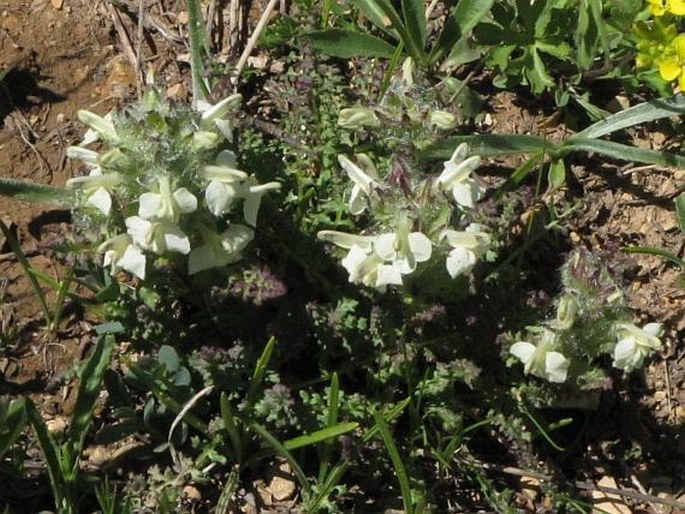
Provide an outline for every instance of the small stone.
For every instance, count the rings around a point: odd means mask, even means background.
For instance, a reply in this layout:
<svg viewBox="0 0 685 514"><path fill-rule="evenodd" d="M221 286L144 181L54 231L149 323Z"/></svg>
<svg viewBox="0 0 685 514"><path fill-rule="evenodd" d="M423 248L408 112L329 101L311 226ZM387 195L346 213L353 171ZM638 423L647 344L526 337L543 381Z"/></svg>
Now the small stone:
<svg viewBox="0 0 685 514"><path fill-rule="evenodd" d="M291 466L286 462L284 462L279 465L274 477L273 477L269 483L268 488L273 498L277 501L283 501L292 497L296 490L296 484L293 476Z"/></svg>
<svg viewBox="0 0 685 514"><path fill-rule="evenodd" d="M657 402L662 402L667 397L667 393L664 391L656 391L654 394L654 400Z"/></svg>
<svg viewBox="0 0 685 514"><path fill-rule="evenodd" d="M191 485L187 485L183 487L183 496L193 501L200 501L202 498L200 491L195 487Z"/></svg>
<svg viewBox="0 0 685 514"><path fill-rule="evenodd" d="M63 5L63 0L51 0L51 5L52 3L53 8L58 9L62 9Z"/></svg>
<svg viewBox="0 0 685 514"><path fill-rule="evenodd" d="M177 22L182 25L187 25L189 21L189 13L186 11L182 11L178 13L177 18Z"/></svg>

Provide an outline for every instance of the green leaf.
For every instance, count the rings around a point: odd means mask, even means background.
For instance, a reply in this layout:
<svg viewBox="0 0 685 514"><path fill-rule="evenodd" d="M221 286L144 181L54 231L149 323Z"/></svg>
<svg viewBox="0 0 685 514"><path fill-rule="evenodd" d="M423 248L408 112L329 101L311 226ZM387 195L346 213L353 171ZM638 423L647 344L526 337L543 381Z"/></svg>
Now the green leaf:
<svg viewBox="0 0 685 514"><path fill-rule="evenodd" d="M356 429L359 425L357 422L346 422L322 429L309 434L302 435L288 440L283 443L283 445L287 450L291 450L320 443L352 431Z"/></svg>
<svg viewBox="0 0 685 514"><path fill-rule="evenodd" d="M261 425L256 423L252 423L249 428L263 438L273 449L277 453L287 460L298 480L304 492L309 496L311 493L311 486L305 474L295 458L293 456L267 429Z"/></svg>
<svg viewBox="0 0 685 514"><path fill-rule="evenodd" d="M643 103L619 112L601 121L594 124L573 136L572 139L581 138L596 138L629 127L663 118L674 116L682 116L685 112L685 94L681 93L666 99L658 99Z"/></svg>
<svg viewBox="0 0 685 514"><path fill-rule="evenodd" d="M353 0L354 4L360 9L369 20L381 30L397 39L399 42L399 36L397 32L391 28L392 23L393 23L391 19L380 6L376 0Z"/></svg>
<svg viewBox="0 0 685 514"><path fill-rule="evenodd" d="M685 269L685 261L679 258L674 254L666 250L661 249L652 247L642 247L635 246L631 247L623 248L622 251L626 253L636 253L652 255L659 256L664 258L678 265L683 269Z"/></svg>
<svg viewBox="0 0 685 514"><path fill-rule="evenodd" d="M565 167L563 159L556 159L550 163L548 174L548 182L550 189L557 189L561 187L565 184Z"/></svg>
<svg viewBox="0 0 685 514"><path fill-rule="evenodd" d="M390 58L394 51L394 47L378 37L368 34L352 30L335 28L307 33L306 37L310 39L315 49L332 56L341 58L364 57L374 58L372 57Z"/></svg>
<svg viewBox="0 0 685 514"><path fill-rule="evenodd" d="M414 510L413 505L411 488L406 468L399 453L386 422L382 414L374 410L374 417L376 424L389 455L399 482L405 514L413 514Z"/></svg>
<svg viewBox="0 0 685 514"><path fill-rule="evenodd" d="M104 373L108 366L115 347L115 339L113 335L107 335L98 339L97 343L82 372L75 408L67 435L68 444L76 459L80 455L88 431L93 421L93 410L97 399L100 393Z"/></svg>
<svg viewBox="0 0 685 514"><path fill-rule="evenodd" d="M562 150L567 151L574 151L581 150L589 152L595 152L615 159L629 161L639 162L649 164L656 164L681 168L685 168L685 156L660 151L638 148L628 145L597 139L582 139L575 136L564 143Z"/></svg>
<svg viewBox="0 0 685 514"><path fill-rule="evenodd" d="M457 146L462 143L468 143L471 153L485 157L507 155L523 153L554 152L558 149L553 143L541 137L530 135L514 135L485 134L481 135L459 136L450 137L430 147L424 152L426 157L449 159Z"/></svg>
<svg viewBox="0 0 685 514"><path fill-rule="evenodd" d="M449 60L452 60L452 50L457 44L461 40L472 31L475 27L491 9L495 0L460 0L445 23L436 43L430 52L429 63L437 63L443 56L449 52Z"/></svg>
<svg viewBox="0 0 685 514"><path fill-rule="evenodd" d="M0 177L0 195L12 197L31 202L55 204L72 208L75 203L75 196L72 190L64 188L32 183L18 180Z"/></svg>
<svg viewBox="0 0 685 514"><path fill-rule="evenodd" d="M55 503L59 506L66 498L66 478L60 463L62 451L48 430L44 421L32 401L27 400L26 407L27 418L33 429L44 457L50 481Z"/></svg>
<svg viewBox="0 0 685 514"><path fill-rule="evenodd" d="M676 207L676 211L678 215L679 224L682 232L685 234L685 193L681 193L677 198L675 202Z"/></svg>
<svg viewBox="0 0 685 514"><path fill-rule="evenodd" d="M406 29L409 36L412 40L414 45L418 48L424 49L426 40L426 20L423 0L402 0L402 10Z"/></svg>
<svg viewBox="0 0 685 514"><path fill-rule="evenodd" d="M26 407L26 400L22 398L11 400L6 407L0 406L3 411L0 420L0 459L22 432L27 420Z"/></svg>
<svg viewBox="0 0 685 514"><path fill-rule="evenodd" d="M262 381L275 346L276 342L275 337L271 337L267 343L262 353L255 366L252 378L249 385L246 402L248 412L254 406L262 386Z"/></svg>

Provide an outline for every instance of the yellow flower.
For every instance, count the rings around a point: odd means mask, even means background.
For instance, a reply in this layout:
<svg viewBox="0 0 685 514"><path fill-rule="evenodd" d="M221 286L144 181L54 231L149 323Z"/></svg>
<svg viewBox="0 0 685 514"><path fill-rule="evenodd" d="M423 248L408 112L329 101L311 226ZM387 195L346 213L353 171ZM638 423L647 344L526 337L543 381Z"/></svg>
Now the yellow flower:
<svg viewBox="0 0 685 514"><path fill-rule="evenodd" d="M673 53L669 56L663 59L659 64L659 70L661 77L665 80L670 82L677 79L681 91L685 91L685 33L678 35L672 42Z"/></svg>
<svg viewBox="0 0 685 514"><path fill-rule="evenodd" d="M677 16L681 16L685 15L685 0L648 0L649 7L650 11L653 16L662 16L667 13L669 13Z"/></svg>

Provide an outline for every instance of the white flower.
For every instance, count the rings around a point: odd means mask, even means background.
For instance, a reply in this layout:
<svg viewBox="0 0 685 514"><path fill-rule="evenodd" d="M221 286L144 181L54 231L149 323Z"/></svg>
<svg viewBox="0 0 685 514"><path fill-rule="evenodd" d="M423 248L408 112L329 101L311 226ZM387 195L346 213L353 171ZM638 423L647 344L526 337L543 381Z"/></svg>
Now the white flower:
<svg viewBox="0 0 685 514"><path fill-rule="evenodd" d="M188 263L188 274L191 275L198 272L215 267L221 267L236 262L241 259L241 251L247 246L254 236L253 230L243 225L230 225L224 232L220 234L207 230L203 235L205 244L192 250L189 256Z"/></svg>
<svg viewBox="0 0 685 514"><path fill-rule="evenodd" d="M150 192L142 194L139 199L139 216L146 220L164 220L173 223L177 223L182 213L189 213L195 211L197 207L197 200L195 196L185 188L179 188L172 192L171 182L169 176L163 175L158 178L159 193L154 193Z"/></svg>
<svg viewBox="0 0 685 514"><path fill-rule="evenodd" d="M390 262L392 266L402 274L410 274L415 270L418 262L424 262L430 259L432 252L432 244L428 237L420 232L410 232L410 221L405 218L400 221L399 227L395 233L382 234L377 237L374 244L374 251L386 262Z"/></svg>
<svg viewBox="0 0 685 514"><path fill-rule="evenodd" d="M203 176L210 181L205 191L205 201L209 209L215 216L219 217L225 212L229 210L234 200L238 195L241 182L249 178L246 173L235 168L235 163L231 152L223 153L221 164L206 166L202 169Z"/></svg>
<svg viewBox="0 0 685 514"><path fill-rule="evenodd" d="M365 169L363 170L349 159L343 155L338 155L338 160L340 164L354 184L349 203L349 207L351 214L356 215L361 214L366 208L367 199L371 199L372 197L380 187L378 174L374 165L367 155L363 154L358 154L357 159L361 162Z"/></svg>
<svg viewBox="0 0 685 514"><path fill-rule="evenodd" d="M245 222L254 227L256 225L259 207L264 194L271 191L276 191L280 189L281 184L277 182L270 182L263 184L259 184L255 176L251 175L241 186L238 195L244 199L243 206L243 214Z"/></svg>
<svg viewBox="0 0 685 514"><path fill-rule="evenodd" d="M125 219L128 234L130 235L134 243L142 249L151 251L157 254L161 254L170 251L186 254L190 253L190 243L188 237L177 225L165 220L149 221L137 216L133 216Z"/></svg>
<svg viewBox="0 0 685 514"><path fill-rule="evenodd" d="M111 144L119 143L120 139L116 132L113 122L113 113L111 112L103 117L86 110L79 110L77 114L80 121L91 127L85 134L81 145L86 145L98 140L101 138Z"/></svg>
<svg viewBox="0 0 685 514"><path fill-rule="evenodd" d="M448 255L446 261L446 265L448 272L453 279L460 275L467 274L472 270L478 259L484 255L488 249L490 244L490 238L488 234L483 231L483 227L480 224L472 223L464 231L446 230L441 234L440 239L446 239L449 245L453 248Z"/></svg>
<svg viewBox="0 0 685 514"><path fill-rule="evenodd" d="M201 123L204 130L216 127L219 131L228 141L232 141L233 123L224 117L230 112L237 109L240 105L242 98L241 94L233 94L213 105L203 100L197 101L197 110L202 114Z"/></svg>
<svg viewBox="0 0 685 514"><path fill-rule="evenodd" d="M644 358L653 351L661 349L662 345L659 337L663 331L662 323L650 323L646 325L641 329L631 323L617 323L614 327L619 340L614 349L614 367L621 369L627 372L642 366Z"/></svg>
<svg viewBox="0 0 685 514"><path fill-rule="evenodd" d="M520 359L524 365L524 373L531 374L555 383L562 383L566 380L570 362L564 355L559 352L555 351L556 346L555 336L551 331L545 330L539 339L537 345L524 341L517 342L511 346L510 353Z"/></svg>
<svg viewBox="0 0 685 514"><path fill-rule="evenodd" d="M420 232L409 232L409 223L407 219L400 223L400 229L394 233L387 233L376 236L360 236L333 231L320 231L317 237L350 250L342 262L349 275L349 281L353 283L360 283L384 291L387 285L402 285L402 276L414 272L417 263L426 261L430 258L432 251L432 245L429 239Z"/></svg>
<svg viewBox="0 0 685 514"><path fill-rule="evenodd" d="M66 186L81 189L87 196L86 204L93 206L106 216L110 213L112 202L110 191L118 185L122 180L121 176L116 173L111 173L103 174L102 170L99 166L94 168L90 171L88 176L74 178L67 180Z"/></svg>
<svg viewBox="0 0 685 514"><path fill-rule="evenodd" d="M243 213L245 221L252 226L256 226L258 212L262 197L265 193L281 189L280 183L274 182L259 184L254 175L249 176L244 172L235 168L236 164L235 155L229 151L222 151L217 158L217 165L205 166L202 170L203 176L210 181L205 191L205 201L210 211L218 217L229 210L236 199L243 199Z"/></svg>
<svg viewBox="0 0 685 514"><path fill-rule="evenodd" d="M466 208L472 208L475 204L483 195L485 188L476 180L470 177L471 173L480 165L481 160L479 156L466 157L469 151L467 144L463 143L457 147L450 160L444 162L444 170L439 176L434 185L434 190L443 192L444 193L451 192L456 203L460 206Z"/></svg>
<svg viewBox="0 0 685 514"><path fill-rule="evenodd" d="M106 267L111 266L111 274L115 274L119 269L123 269L135 275L144 281L145 277L146 263L146 258L142 251L132 243L132 238L127 234L121 234L107 240L98 247L98 252L104 253L103 265Z"/></svg>

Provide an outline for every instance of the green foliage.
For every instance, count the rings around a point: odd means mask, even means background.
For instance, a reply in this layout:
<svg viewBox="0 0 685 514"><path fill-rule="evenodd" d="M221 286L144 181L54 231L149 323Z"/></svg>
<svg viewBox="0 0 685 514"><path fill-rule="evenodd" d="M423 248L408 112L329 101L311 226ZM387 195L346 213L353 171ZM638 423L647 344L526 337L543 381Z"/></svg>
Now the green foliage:
<svg viewBox="0 0 685 514"><path fill-rule="evenodd" d="M427 47L428 22L426 17L424 2L416 0L402 0L400 12L387 0L355 0L354 4L373 25L387 38L394 42L394 47L378 36L357 30L333 28L310 32L305 35L312 41L315 48L333 56L347 58L355 56L368 57L383 57L397 59L404 54L408 55L421 67L427 70L437 67L445 56L460 44L476 25L489 11L493 4L493 0L462 0L449 12L443 25Z"/></svg>

